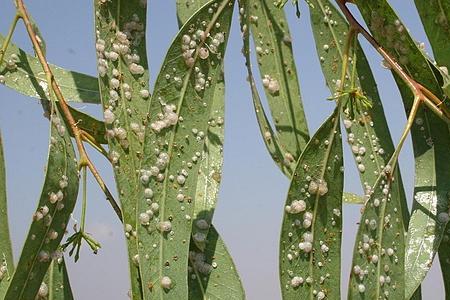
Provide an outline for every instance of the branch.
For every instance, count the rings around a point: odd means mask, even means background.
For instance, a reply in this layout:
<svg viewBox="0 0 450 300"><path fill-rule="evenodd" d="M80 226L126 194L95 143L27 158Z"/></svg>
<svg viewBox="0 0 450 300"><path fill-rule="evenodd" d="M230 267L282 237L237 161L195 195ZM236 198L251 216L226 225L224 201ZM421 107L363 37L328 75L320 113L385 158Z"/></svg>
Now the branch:
<svg viewBox="0 0 450 300"><path fill-rule="evenodd" d="M435 95L425 87L416 81L408 75L392 56L390 56L368 31L357 21L346 5L347 0L336 0L337 3L350 25L350 30L353 30L363 35L366 40L371 44L384 59L395 73L406 83L414 95L419 101L424 103L443 120L448 123L450 123L450 110L446 107L441 105L444 103Z"/></svg>
<svg viewBox="0 0 450 300"><path fill-rule="evenodd" d="M37 39L27 11L22 0L16 0L16 5L18 14L23 20L27 31L38 59L43 68L50 85L58 101L62 112L69 124L71 130L75 139L78 150L80 156L79 161L79 167L81 168L87 166L95 178L120 220L122 221L122 214L121 210L99 173L91 161L84 147L82 131L77 126L77 124L70 111L67 103L58 85L48 64L40 44Z"/></svg>

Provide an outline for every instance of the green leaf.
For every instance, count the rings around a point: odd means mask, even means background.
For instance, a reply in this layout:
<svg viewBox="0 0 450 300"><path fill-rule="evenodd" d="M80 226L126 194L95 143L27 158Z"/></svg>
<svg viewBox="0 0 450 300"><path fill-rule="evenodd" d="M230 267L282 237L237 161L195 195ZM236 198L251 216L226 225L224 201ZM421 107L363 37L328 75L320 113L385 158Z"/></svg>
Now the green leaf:
<svg viewBox="0 0 450 300"><path fill-rule="evenodd" d="M449 252L450 246L450 226L447 225L444 235L439 248L438 251L438 255L440 263L444 286L445 288L446 300L450 299L450 250Z"/></svg>
<svg viewBox="0 0 450 300"><path fill-rule="evenodd" d="M37 58L28 54L14 44L10 42L5 54L5 61L0 66L0 82L8 87L13 89L24 95L40 99L48 99L48 87L46 78L41 66ZM68 101L91 103L100 103L100 98L97 81L94 77L73 71L69 71L54 65L49 65L60 87L63 94ZM12 57L16 62L16 68L11 70L6 67L6 61ZM4 43L5 37L0 34L0 45Z"/></svg>
<svg viewBox="0 0 450 300"><path fill-rule="evenodd" d="M240 9L240 25L243 38L243 53L245 60L252 97L253 103L260 132L266 147L273 160L284 174L290 178L294 167L294 159L292 155L288 155L281 142L278 135L273 128L266 113L265 113L252 71L250 55L249 36L250 33L248 29L250 25L249 20L248 1L243 0L239 1Z"/></svg>
<svg viewBox="0 0 450 300"><path fill-rule="evenodd" d="M156 82L149 113L150 124L147 128L145 138L144 159L141 169L142 193L139 198L138 209L139 220L138 229L140 268L141 266L143 286L150 287L149 291L152 298L167 299L184 299L188 297L187 271L189 246L198 179L199 161L203 149L208 128L216 84L221 75L222 63L229 31L234 3L228 0L212 0L201 8L182 28L174 40L168 52Z"/></svg>
<svg viewBox="0 0 450 300"><path fill-rule="evenodd" d="M420 0L414 0L426 33L432 48L434 57L436 61L437 66L443 77L443 83L442 88L447 97L450 97L450 78L448 72L448 68L450 68L450 57L447 50L450 48L450 5L448 2L440 0L432 0L428 1Z"/></svg>
<svg viewBox="0 0 450 300"><path fill-rule="evenodd" d="M109 144L110 158L113 163L116 182L122 210L124 227L127 239L132 300L146 299L147 283L141 284L141 277L137 263L138 251L136 233L137 212L136 208L139 196L139 177L137 173L140 168L143 151L144 132L148 121L147 115L150 95L148 85L149 75L146 51L145 35L146 31L146 1L135 0L129 1L121 0L111 1L94 1L95 13L97 62L99 74L99 83Z"/></svg>
<svg viewBox="0 0 450 300"><path fill-rule="evenodd" d="M68 275L66 266L63 257L52 260L50 266L42 284L41 287L42 290L48 290L48 296L43 298L47 300L72 300L74 299L71 288Z"/></svg>
<svg viewBox="0 0 450 300"><path fill-rule="evenodd" d="M443 0L415 0L415 4L423 24L427 36L432 48L434 57L438 64L450 68L450 57L448 54L448 50L450 47L450 2Z"/></svg>
<svg viewBox="0 0 450 300"><path fill-rule="evenodd" d="M212 222L213 216L217 201L222 172L223 160L224 128L225 106L225 79L223 73L223 64L222 67L222 73L218 79L215 87L215 91L212 100L207 132L201 157L199 158L200 162L197 187L195 199L194 216L195 219L207 221L206 222L200 221L204 226L196 226L195 221L192 227L192 233L193 241L200 250L204 251L206 244L205 236L208 239L209 226ZM182 25L202 6L209 1L205 0L192 2L184 0L177 0L177 12L179 23Z"/></svg>
<svg viewBox="0 0 450 300"><path fill-rule="evenodd" d="M283 299L340 299L340 283L342 216L343 171L343 158L341 134L339 123L339 113L340 107L338 106L333 113L318 130L307 145L299 159L296 169L293 175L286 202L285 212L283 218L280 242L280 277Z"/></svg>
<svg viewBox="0 0 450 300"><path fill-rule="evenodd" d="M59 248L60 243L64 235L68 221L76 203L79 180L77 163L74 150L68 132L58 111L51 116L51 134L45 180L37 209L33 215L33 219L17 266L4 299L9 300L28 300L34 298L49 267L52 259L61 255Z"/></svg>
<svg viewBox="0 0 450 300"><path fill-rule="evenodd" d="M390 193L398 183L392 180L394 174L387 173L380 175L364 208L356 239L353 255L353 261L348 299L378 299L382 298L403 299L404 295L403 285L405 281L404 262L405 240L403 220L398 204L400 200L397 193Z"/></svg>
<svg viewBox="0 0 450 300"><path fill-rule="evenodd" d="M216 230L212 225L206 227L197 226L195 221L192 228L192 237L190 247L190 258L189 262L191 269L188 279L189 293L189 299L205 299L218 298L245 299L245 294L240 279L233 261L223 241ZM201 158L195 199L194 216L197 221L200 219L205 220L207 225L211 224L213 214L216 205L221 178L223 161L224 125L223 127L224 111L225 81L222 73L216 84L214 96L212 100L209 125ZM183 1L177 1L177 12L180 23L184 24L188 19L198 9L198 5L207 3L209 1L198 1L194 3L186 1L186 8ZM206 237L206 241L198 240L202 235ZM200 224L205 224L202 220Z"/></svg>
<svg viewBox="0 0 450 300"><path fill-rule="evenodd" d="M0 298L3 299L6 293L9 281L11 277L14 272L14 265L12 249L12 244L10 236L8 220L7 202L6 185L5 158L4 158L2 137L0 132L0 241L1 239L0 248L0 294Z"/></svg>
<svg viewBox="0 0 450 300"><path fill-rule="evenodd" d="M415 161L416 177L415 182L413 207L408 232L406 252L405 273L411 275L406 278L405 298L409 299L416 290L431 266L433 259L443 235L445 225L438 221L437 216L448 209L448 199L446 194L450 189L450 183L448 179L450 175L450 162L448 150L450 148L449 131L447 125L426 109L421 108L417 114L415 123L411 131ZM415 79L439 97L443 96L439 83L427 60L398 17L386 1L358 1L356 3L372 34L390 55L399 62L403 69ZM413 96L409 89L398 77L394 76L400 91L406 111L409 112L412 104Z"/></svg>
<svg viewBox="0 0 450 300"><path fill-rule="evenodd" d="M292 50L291 38L287 21L283 10L278 8L273 4L273 0L257 0L252 2L248 7L248 15L245 16L249 22L256 52L258 65L260 72L265 93L271 113L273 122L280 142L287 153L288 157L293 157L292 162L297 160L309 139L308 129L301 99L295 62Z"/></svg>
<svg viewBox="0 0 450 300"><path fill-rule="evenodd" d="M69 106L69 109L74 119L77 123L78 128L82 130L90 135L95 138L96 141L100 144L107 144L106 135L106 131L104 122L96 119L88 115ZM73 138L73 133L70 131L70 133Z"/></svg>
<svg viewBox="0 0 450 300"><path fill-rule="evenodd" d="M364 204L365 202L364 197L353 193L348 192L344 192L343 195L343 201L344 203L353 204Z"/></svg>
<svg viewBox="0 0 450 300"><path fill-rule="evenodd" d="M238 274L236 268L226 247L215 228L211 225L208 236L208 242L206 245L206 249L202 252L191 243L191 250L189 255L191 270L188 283L189 285L189 299L195 300L200 299L220 299L241 300L245 299L245 294Z"/></svg>

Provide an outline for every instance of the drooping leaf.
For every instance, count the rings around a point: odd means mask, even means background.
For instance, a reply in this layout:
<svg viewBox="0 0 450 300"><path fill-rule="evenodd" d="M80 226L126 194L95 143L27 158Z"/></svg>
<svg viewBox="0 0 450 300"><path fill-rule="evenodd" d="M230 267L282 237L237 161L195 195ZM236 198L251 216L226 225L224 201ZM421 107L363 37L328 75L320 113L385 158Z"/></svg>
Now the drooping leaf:
<svg viewBox="0 0 450 300"><path fill-rule="evenodd" d="M339 122L339 106L325 122L311 139L300 157L293 175L287 198L285 212L283 218L280 242L280 280L283 299L340 299L340 268L342 221L343 165L342 143Z"/></svg>
<svg viewBox="0 0 450 300"><path fill-rule="evenodd" d="M5 54L5 60L0 66L0 82L8 87L13 89L24 95L40 99L48 99L48 86L45 74L37 58L28 54L14 44L10 42ZM49 65L60 87L63 94L68 101L92 103L100 103L100 98L97 81L94 77L80 73L66 70L54 65ZM11 58L16 62L14 68L8 69L5 62ZM4 43L5 37L0 35L0 45Z"/></svg>
<svg viewBox="0 0 450 300"><path fill-rule="evenodd" d="M196 226L194 221L192 228L192 236L197 248L204 251L208 237L209 228L212 223L213 216L217 201L222 172L223 158L224 130L225 104L225 79L223 73L223 64L222 66L222 73L216 82L214 95L212 99L207 132L203 149L199 162L200 166L199 168L197 188L195 198L194 219L199 220L203 220L206 222L200 221L204 226ZM192 2L188 0L177 0L177 13L179 22L181 26L186 23L191 16L202 6L208 2L208 0L204 0Z"/></svg>
<svg viewBox="0 0 450 300"><path fill-rule="evenodd" d="M352 269L350 278L348 299L378 299L388 297L394 299L403 299L404 295L403 285L405 281L404 262L405 240L403 220L401 211L398 207L399 199L394 199L400 194L391 192L398 182L391 180L397 169L393 169L394 174L387 173L379 177L364 208L354 247Z"/></svg>
<svg viewBox="0 0 450 300"><path fill-rule="evenodd" d="M4 300L25 300L34 299L38 291L53 257L57 257L61 254L58 248L65 232L67 224L76 202L78 190L78 168L74 150L65 124L55 106L55 113L51 117L51 123L49 151L45 180L37 209L33 215L30 228L14 274L10 283Z"/></svg>
<svg viewBox="0 0 450 300"><path fill-rule="evenodd" d="M175 38L168 52L156 81L149 114L150 123L145 133L144 159L140 174L143 192L139 198L138 209L139 220L138 229L140 267L142 272L143 286L149 287L150 297L165 299L186 299L188 295L188 255L198 178L199 164L207 133L210 114L217 81L221 75L222 65L233 9L233 1L225 0L214 0L209 2L187 21Z"/></svg>
<svg viewBox="0 0 450 300"><path fill-rule="evenodd" d="M136 228L137 212L136 208L139 196L139 177L137 173L140 168L143 151L144 131L148 121L147 116L150 95L148 86L149 75L146 51L145 35L146 31L146 1L135 0L129 1L121 0L111 1L94 1L95 12L97 63L101 96L104 112L104 120L106 125L110 155L114 170L122 211L124 227L127 239L131 285L131 296L133 300L146 299L147 287L141 286L141 275L138 269Z"/></svg>
<svg viewBox="0 0 450 300"><path fill-rule="evenodd" d="M202 299L216 299L245 300L245 293L235 266L225 245L215 228L211 225L208 235L208 242L204 251L198 251L201 249L196 249L194 244L191 243L191 250L189 254L189 261L191 269L188 282L189 286L189 299L193 300Z"/></svg>
<svg viewBox="0 0 450 300"><path fill-rule="evenodd" d="M292 50L291 38L287 21L283 10L278 8L274 5L273 0L258 0L249 2L247 15L255 47L258 65L273 121L279 140L291 161L297 161L297 160L309 139L308 129L301 99L296 67Z"/></svg>
<svg viewBox="0 0 450 300"><path fill-rule="evenodd" d="M192 228L192 235L189 258L190 272L188 276L189 299L212 299L216 298L245 299L244 291L234 263L224 243L215 228L210 225L218 197L219 186L221 181L223 158L224 128L223 122L224 118L225 83L223 73L217 81L209 118L210 120L200 163L195 200L194 215L195 221ZM183 25L198 9L200 5L205 4L209 1L198 1L194 3L180 0L176 2L179 22ZM206 241L202 240L202 236L206 236Z"/></svg>
<svg viewBox="0 0 450 300"><path fill-rule="evenodd" d="M14 265L12 249L12 244L10 236L8 220L7 202L6 185L5 158L4 158L2 137L0 132L0 242L0 298L3 299L7 291L8 283L11 278L14 271Z"/></svg>
<svg viewBox="0 0 450 300"><path fill-rule="evenodd" d="M263 107L253 74L250 57L250 43L249 39L250 33L249 28L250 24L249 5L247 0L239 0L240 10L240 25L243 38L243 47L242 51L244 56L252 97L255 112L261 135L267 149L273 160L284 174L288 177L290 177L293 171L294 165L293 155L289 155L282 145L278 135L273 128Z"/></svg>
<svg viewBox="0 0 450 300"><path fill-rule="evenodd" d="M77 123L78 128L82 130L90 135L95 138L96 141L100 144L107 144L106 135L106 131L104 122L96 119L84 113L69 106L70 111L74 119ZM72 132L71 135L72 137Z"/></svg>
<svg viewBox="0 0 450 300"><path fill-rule="evenodd" d="M50 266L42 284L41 285L42 292L47 291L48 295L38 299L53 300L72 300L74 299L71 288L67 271L66 265L63 257L59 257L52 260Z"/></svg>
<svg viewBox="0 0 450 300"><path fill-rule="evenodd" d="M450 146L450 137L447 125L425 108L421 108L417 114L415 123L411 131L416 173L413 208L408 229L406 252L405 273L410 275L405 280L405 298L409 299L422 281L430 268L435 254L442 238L446 222L439 222L438 215L448 209L448 199L446 194L450 189L450 183L447 179L450 175L450 162L448 150ZM443 96L439 83L425 56L411 37L404 25L386 1L382 0L372 1L361 1L357 0L356 3L362 15L373 35L384 48L401 66L411 76L439 97ZM401 94L406 112L410 111L413 99L413 95L405 84L398 77L394 75ZM396 290L402 289L401 284Z"/></svg>

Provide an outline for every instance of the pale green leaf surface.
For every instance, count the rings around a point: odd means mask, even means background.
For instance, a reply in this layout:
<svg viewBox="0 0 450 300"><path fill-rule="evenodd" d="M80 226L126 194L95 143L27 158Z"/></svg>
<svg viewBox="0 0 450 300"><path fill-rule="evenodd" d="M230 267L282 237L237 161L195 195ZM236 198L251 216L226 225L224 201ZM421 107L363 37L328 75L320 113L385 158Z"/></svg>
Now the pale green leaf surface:
<svg viewBox="0 0 450 300"><path fill-rule="evenodd" d="M307 145L300 157L293 175L286 202L286 209L283 217L280 241L280 280L283 299L317 299L320 292L328 299L340 299L340 293L342 213L343 173L343 158L341 134L339 123L339 106L318 130ZM306 251L307 247L311 247L311 251Z"/></svg>
<svg viewBox="0 0 450 300"><path fill-rule="evenodd" d="M95 14L95 23L98 34L96 38L97 57L99 64L107 65L106 71L99 68L99 83L103 110L111 112L105 118L110 154L113 164L118 193L122 210L124 228L126 232L129 261L132 300L145 299L148 288L141 287L141 282L137 259L138 254L136 232L136 207L139 195L139 177L137 173L141 164L145 126L148 122L147 115L149 104L149 75L146 51L145 35L146 29L146 1L134 0L115 0L103 2L94 0ZM128 36L124 34L125 31L129 32ZM135 53L138 57L131 55ZM119 47L123 50L115 49Z"/></svg>
<svg viewBox="0 0 450 300"><path fill-rule="evenodd" d="M364 197L353 193L348 192L344 192L343 195L343 201L344 203L353 204L364 204L365 202Z"/></svg>
<svg viewBox="0 0 450 300"><path fill-rule="evenodd" d="M79 182L77 161L68 131L59 114L52 116L51 121L49 152L45 179L40 199L21 253L20 258L6 294L4 300L29 300L34 298L49 267L52 258L59 255L58 248L65 232L67 224L76 202Z"/></svg>
<svg viewBox="0 0 450 300"><path fill-rule="evenodd" d="M211 225L206 228L200 228L194 223L192 229L193 240L191 238L189 264L192 269L188 275L189 293L189 299L221 299L225 298L240 299L245 299L243 287L233 261L224 243L215 229ZM221 179L223 161L224 123L225 80L222 73L216 84L209 120L210 120L200 163L195 200L194 215L195 219L207 220L207 224L211 224L212 218L218 197L218 193ZM197 1L193 2L180 0L177 3L177 11L179 22L183 24L204 4L209 1ZM204 234L206 241L195 239L196 233Z"/></svg>
<svg viewBox="0 0 450 300"><path fill-rule="evenodd" d="M283 10L278 8L274 5L273 0L258 0L249 2L247 19L248 19L255 47L258 65L262 80L266 97L267 98L273 122L278 135L279 140L285 150L293 157L292 162L297 160L309 139L308 129L301 99L300 91L296 67L292 50L291 38L286 17Z"/></svg>
<svg viewBox="0 0 450 300"><path fill-rule="evenodd" d="M213 216L217 201L222 172L223 160L224 128L225 106L225 80L222 67L222 73L218 79L215 87L215 91L212 100L207 133L205 137L205 142L201 157L199 158L200 162L197 187L195 199L194 218L205 220L207 225L211 225ZM209 1L207 0L197 1L193 2L189 0L177 0L177 14L180 27L200 8ZM206 245L204 238L208 236L209 226L199 227L193 223L192 230L193 241L199 249L203 251Z"/></svg>
<svg viewBox="0 0 450 300"><path fill-rule="evenodd" d="M249 20L250 16L249 15L248 1L239 1L240 9L240 25L243 38L243 47L242 51L244 56L252 97L255 112L261 135L263 138L264 143L273 160L284 174L289 178L292 174L295 162L291 159L285 159L286 151L281 144L280 138L270 123L267 115L264 110L259 93L257 89L251 65L249 39L250 33L248 29L250 25Z"/></svg>
<svg viewBox="0 0 450 300"><path fill-rule="evenodd" d="M8 282L14 272L14 265L12 249L12 244L10 236L8 220L7 200L6 187L5 156L4 158L3 145L1 133L0 134L0 242L0 299L2 299L6 293L8 285Z"/></svg>
<svg viewBox="0 0 450 300"><path fill-rule="evenodd" d="M201 153L203 149L208 128L208 123L215 91L215 86L221 75L222 65L233 9L233 1L220 1L214 0L209 2L186 23L175 38L168 52L156 82L149 113L150 123L146 131L144 151L144 159L141 172L141 179L145 186L153 190L153 196L146 200L142 192L138 206L138 215L153 213L153 218L146 223L141 217L138 226L139 254L143 285L150 288L150 297L157 299L186 299L188 295L188 257L192 223L195 210L195 202ZM205 40L209 47L209 52L201 38L202 33L196 34L198 30L210 31L210 37ZM158 114L166 118L178 118L176 124L158 122ZM190 52L182 43L188 39L195 40ZM206 78L210 83L199 89L203 81L198 78ZM212 39L222 41L219 46L213 47ZM164 288L161 284L162 279L165 283ZM154 209L157 204L159 209Z"/></svg>
<svg viewBox="0 0 450 300"><path fill-rule="evenodd" d="M412 137L416 172L413 207L409 224L406 251L405 273L410 275L405 280L405 298L409 299L422 281L430 268L444 232L445 224L440 223L437 217L440 213L448 209L448 200L447 193L450 189L450 183L448 179L450 175L450 161L448 148L450 150L449 131L447 125L431 112L422 108L417 114L415 123L411 131ZM397 60L405 71L439 97L444 96L437 79L427 60L395 13L386 1L380 0L378 1L356 1L361 13L373 35L393 58ZM407 87L398 77L394 76L400 91L406 111L410 110L413 98L412 94ZM397 288L403 290L400 284Z"/></svg>
<svg viewBox="0 0 450 300"><path fill-rule="evenodd" d="M5 61L0 66L0 76L4 76L0 83L21 93L28 96L40 99L48 99L48 87L46 77L37 58L28 54L14 44L10 43L5 54ZM94 77L80 73L66 70L54 65L49 65L60 87L63 94L68 101L91 103L100 103L100 98L97 80ZM16 63L17 68L13 70L6 69L6 62L12 55L16 55L18 59ZM0 35L0 45L4 43L5 37Z"/></svg>

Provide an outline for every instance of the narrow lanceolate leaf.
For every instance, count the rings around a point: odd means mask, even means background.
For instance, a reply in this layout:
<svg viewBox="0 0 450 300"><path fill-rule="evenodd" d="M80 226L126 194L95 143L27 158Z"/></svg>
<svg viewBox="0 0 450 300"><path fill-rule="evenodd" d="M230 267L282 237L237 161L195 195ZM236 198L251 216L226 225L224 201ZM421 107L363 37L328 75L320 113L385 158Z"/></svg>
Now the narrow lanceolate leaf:
<svg viewBox="0 0 450 300"><path fill-rule="evenodd" d="M42 284L41 285L39 293L47 292L47 297L40 297L46 300L73 300L74 298L72 292L66 267L63 257L58 257L60 258L53 259L51 263L47 273Z"/></svg>
<svg viewBox="0 0 450 300"><path fill-rule="evenodd" d="M191 244L191 250L189 254L189 261L191 269L188 280L189 288L189 299L193 300L204 299L216 299L245 300L245 294L238 274L236 268L226 247L215 228L212 225L208 234L208 242L205 250L202 252L195 248L195 244Z"/></svg>
<svg viewBox="0 0 450 300"><path fill-rule="evenodd" d="M40 99L48 99L48 89L46 77L37 58L28 54L24 51L12 43L10 43L5 54L4 62L0 66L0 82L8 87L13 89L24 95ZM54 65L49 65L53 73L57 80L63 94L68 101L92 103L100 103L100 98L97 80L94 77L80 73L66 70ZM5 37L0 35L0 45L4 43ZM8 65L8 61L13 62Z"/></svg>
<svg viewBox="0 0 450 300"><path fill-rule="evenodd" d="M115 176L122 210L125 233L127 238L132 299L143 299L148 289L141 287L139 269L136 263L138 254L136 232L136 208L139 195L139 179L138 172L141 164L145 127L148 121L147 116L150 95L148 85L149 76L146 52L145 34L146 14L146 1L134 0L115 0L111 1L94 1L95 12L97 63L99 75L99 83L110 152L110 158L113 163Z"/></svg>
<svg viewBox="0 0 450 300"><path fill-rule="evenodd" d="M212 220L217 201L222 172L223 158L224 130L225 102L225 79L223 73L223 64L222 66L222 74L220 75L214 88L215 90L211 103L211 108L209 117L208 128L201 157L199 158L200 164L198 178L197 189L195 198L194 217L196 219L206 221L199 221L203 226L197 226L194 221L192 232L193 241L198 249L204 251L208 237L209 227L212 223ZM208 2L208 0L195 1L195 3L188 0L177 0L177 14L180 25L184 25L193 14L202 6Z"/></svg>
<svg viewBox="0 0 450 300"><path fill-rule="evenodd" d="M286 154L293 162L297 160L309 139L308 129L301 100L300 91L295 63L292 51L291 38L286 17L283 10L276 7L272 0L258 0L249 2L247 18L250 22L251 33L255 44L258 65L261 75L262 81L274 124L281 143L287 152Z"/></svg>
<svg viewBox="0 0 450 300"><path fill-rule="evenodd" d="M78 173L78 168L74 150L68 132L60 115L57 111L51 118L51 134L45 180L43 188L37 208L32 217L32 221L20 258L4 299L9 300L25 300L34 299L40 287L52 259L60 257L61 253L58 249L65 232L67 224L76 202L79 182Z"/></svg>
<svg viewBox="0 0 450 300"><path fill-rule="evenodd" d="M222 73L216 84L209 119L209 125L201 158L195 200L194 215L195 221L192 228L192 237L190 245L188 283L189 299L195 300L200 299L219 299L226 298L240 300L245 299L245 293L234 263L223 241L211 223L217 200L221 178L223 161L224 125L223 127L224 113L225 80ZM177 4L177 11L179 22L183 25L207 0L194 2L179 0Z"/></svg>
<svg viewBox="0 0 450 300"><path fill-rule="evenodd" d="M283 218L280 242L280 279L283 299L340 299L340 267L342 220L343 168L343 159L341 133L339 123L339 106L319 129L311 139L300 157L290 185Z"/></svg>
<svg viewBox="0 0 450 300"><path fill-rule="evenodd" d="M448 216L441 213L448 211L448 200L447 193L450 189L450 183L448 179L450 175L450 161L449 157L450 137L447 125L429 111L423 108L417 114L415 124L411 130L416 172L413 207L408 232L406 252L405 273L410 275L406 278L405 295L406 299L410 298L428 272L443 235ZM373 35L384 47L389 54L398 61L405 71L439 97L442 98L443 94L438 82L426 59L398 17L386 1L379 0L377 1L356 1L361 13ZM410 110L413 97L407 86L396 76L395 77L401 93L406 111ZM403 289L400 285L397 289Z"/></svg>
<svg viewBox="0 0 450 300"><path fill-rule="evenodd" d="M151 299L186 299L188 295L188 257L196 194L200 159L203 150L209 122L218 121L209 119L217 81L221 75L222 65L233 9L233 1L225 0L219 1L215 0L207 3L184 25L174 40L163 63L163 67L157 78L149 112L150 123L146 130L144 154L144 159L140 174L142 194L139 198L138 209L139 223L138 221L139 256L143 287L149 291Z"/></svg>
<svg viewBox="0 0 450 300"><path fill-rule="evenodd" d="M344 126L347 132L347 139L356 163L362 184L365 192L369 192L384 167L388 162L394 150L393 144L376 84L369 65L359 43L352 42L352 46L356 45L356 51L353 47L348 56L355 58L356 62L350 63L347 71L349 78L345 83L343 92L356 91L370 102L371 106L364 106L362 102L357 99L349 99L352 105L345 105L344 110ZM311 22L317 51L324 76L327 84L333 96L339 95L344 51L349 27L346 21L335 7L327 0L311 0L310 12ZM404 217L407 225L408 216L406 206L406 199L399 172L396 179L398 184L394 192L400 194L395 198L400 200L401 204L404 208Z"/></svg>
<svg viewBox="0 0 450 300"><path fill-rule="evenodd" d="M14 272L14 264L12 250L12 245L10 237L8 220L7 201L6 187L6 183L5 160L3 150L3 146L1 132L0 134L0 242L0 289L0 299L4 298L8 285L9 280Z"/></svg>
<svg viewBox="0 0 450 300"><path fill-rule="evenodd" d="M240 25L243 38L243 47L242 51L244 55L246 67L248 75L248 81L250 85L255 112L261 135L265 144L266 148L274 161L280 169L287 177L291 177L294 166L294 159L292 155L288 154L281 143L278 134L273 128L263 107L253 74L251 65L249 39L250 33L249 28L250 24L249 13L249 6L248 1L243 0L239 1L240 11Z"/></svg>
<svg viewBox="0 0 450 300"><path fill-rule="evenodd" d="M397 183L392 178L391 173L385 173L384 175L380 175L365 206L356 238L353 256L353 262L350 280L348 299L403 299L404 295L403 287L405 282L404 263L405 240L403 220L398 204L398 193L390 193Z"/></svg>
<svg viewBox="0 0 450 300"><path fill-rule="evenodd" d="M443 0L415 0L415 4L418 11L428 38L432 48L434 57L439 66L445 66L446 68L450 68L450 57L448 54L448 50L450 47L450 2Z"/></svg>

